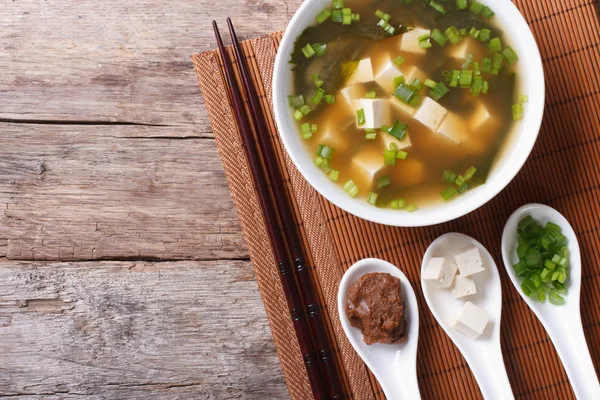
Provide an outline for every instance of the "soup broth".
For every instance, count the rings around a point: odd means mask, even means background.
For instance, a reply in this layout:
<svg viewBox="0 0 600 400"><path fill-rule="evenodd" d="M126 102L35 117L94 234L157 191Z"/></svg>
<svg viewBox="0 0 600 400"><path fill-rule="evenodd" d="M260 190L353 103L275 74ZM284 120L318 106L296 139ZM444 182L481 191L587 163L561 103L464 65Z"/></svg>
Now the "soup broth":
<svg viewBox="0 0 600 400"><path fill-rule="evenodd" d="M293 73L294 96L290 97L308 150L322 170L352 195L379 207L405 208L409 204L409 211L439 201L450 201L468 189L484 183L496 157L522 111L525 96L516 94L518 65L508 39L496 21L487 8L477 13L479 3L468 1L466 10L458 10L456 0L427 4L420 0L409 1L393 0L346 0L343 7L351 9L351 14L360 14L359 21L355 16L349 25L333 21L331 17L307 29L297 40L291 60L295 65ZM409 100L399 92L398 85L406 86L419 100ZM459 33L460 40L453 44L449 39L453 32ZM317 54L304 53L312 44ZM329 12L336 12L335 1Z"/></svg>

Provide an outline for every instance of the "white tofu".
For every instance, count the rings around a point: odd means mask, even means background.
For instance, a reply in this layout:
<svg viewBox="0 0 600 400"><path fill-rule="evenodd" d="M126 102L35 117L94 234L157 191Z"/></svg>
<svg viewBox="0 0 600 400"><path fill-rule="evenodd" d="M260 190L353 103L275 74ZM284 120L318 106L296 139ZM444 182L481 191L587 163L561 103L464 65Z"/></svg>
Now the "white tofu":
<svg viewBox="0 0 600 400"><path fill-rule="evenodd" d="M396 88L394 84L394 78L404 75L397 66L393 59L391 57L378 69L377 69L374 75L374 79L377 84L389 94L393 94Z"/></svg>
<svg viewBox="0 0 600 400"><path fill-rule="evenodd" d="M320 124L316 136L318 139L318 143L323 144L336 149L338 151L345 151L348 147L350 140L350 135L355 133L354 121L351 117L340 121L339 119L332 119L323 124Z"/></svg>
<svg viewBox="0 0 600 400"><path fill-rule="evenodd" d="M410 67L409 67L403 71L403 75L407 84L411 84L414 79L419 79L423 84L427 78L427 75L421 69L416 66L412 66Z"/></svg>
<svg viewBox="0 0 600 400"><path fill-rule="evenodd" d="M425 97L421 105L414 114L414 118L429 128L433 131L437 131L444 118L448 113L447 109L442 106L438 103L429 97Z"/></svg>
<svg viewBox="0 0 600 400"><path fill-rule="evenodd" d="M469 123L471 130L475 132L493 120L493 118L485 106L482 102L478 102L475 110L470 117Z"/></svg>
<svg viewBox="0 0 600 400"><path fill-rule="evenodd" d="M434 257L431 258L422 275L422 279L430 282L437 288L450 288L452 285L458 267L453 263L442 257Z"/></svg>
<svg viewBox="0 0 600 400"><path fill-rule="evenodd" d="M400 100L394 96L390 96L390 104L392 113L400 113L401 116L411 117L416 113L416 108L412 107Z"/></svg>
<svg viewBox="0 0 600 400"><path fill-rule="evenodd" d="M356 126L360 129L377 129L384 125L391 125L390 105L388 100L384 99L361 99L353 101L353 107L355 114L359 109L364 109L365 123L359 126L357 119Z"/></svg>
<svg viewBox="0 0 600 400"><path fill-rule="evenodd" d="M437 133L443 135L444 137L457 144L460 144L464 140L467 135L468 129L464 119L456 114L452 113L448 113L442 122L437 130Z"/></svg>
<svg viewBox="0 0 600 400"><path fill-rule="evenodd" d="M455 279L454 288L453 286L452 292L455 298L461 298L467 296L472 295L477 293L475 281L469 277L465 277L461 275L457 275Z"/></svg>
<svg viewBox="0 0 600 400"><path fill-rule="evenodd" d="M355 70L351 76L346 83L346 85L352 85L358 83L366 83L370 82L374 80L373 70L371 60L369 57L364 59L360 60Z"/></svg>
<svg viewBox="0 0 600 400"><path fill-rule="evenodd" d="M420 36L426 35L430 35L431 31L426 29L416 28L413 30L405 33L401 35L400 50L407 52L420 54L424 54L427 50L421 47L418 40Z"/></svg>
<svg viewBox="0 0 600 400"><path fill-rule="evenodd" d="M380 172L385 168L383 153L384 152L372 148L359 152L352 160L352 170L349 176L356 176L362 179L354 181L361 187L361 182L366 182L372 184Z"/></svg>
<svg viewBox="0 0 600 400"><path fill-rule="evenodd" d="M469 47L470 42L467 38L463 38L460 42L455 45L448 43L449 46L445 46L450 50L447 53L449 57L461 60L467 59L466 58L469 53L470 45Z"/></svg>
<svg viewBox="0 0 600 400"><path fill-rule="evenodd" d="M342 99L346 101L351 107L353 101L359 99L365 95L366 91L362 84L354 84L356 85L347 86L343 88L340 92Z"/></svg>
<svg viewBox="0 0 600 400"><path fill-rule="evenodd" d="M477 339L484 331L489 321L489 316L487 312L470 302L466 302L461 313L452 323L453 328L472 339Z"/></svg>
<svg viewBox="0 0 600 400"><path fill-rule="evenodd" d="M480 251L475 247L473 247L468 250L454 255L460 274L464 277L466 277L485 270L481 256Z"/></svg>
<svg viewBox="0 0 600 400"><path fill-rule="evenodd" d="M377 133L382 137L385 149L389 149L390 144L395 143L398 150L404 150L411 147L412 144L409 136L408 131L402 140L399 140L395 137L388 133L384 132Z"/></svg>

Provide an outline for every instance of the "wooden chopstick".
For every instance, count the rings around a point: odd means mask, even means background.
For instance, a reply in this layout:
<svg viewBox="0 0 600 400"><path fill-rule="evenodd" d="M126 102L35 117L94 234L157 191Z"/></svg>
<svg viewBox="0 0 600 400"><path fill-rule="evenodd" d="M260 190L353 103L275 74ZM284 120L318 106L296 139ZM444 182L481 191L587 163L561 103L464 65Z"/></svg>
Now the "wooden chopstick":
<svg viewBox="0 0 600 400"><path fill-rule="evenodd" d="M317 361L310 334L309 328L303 312L301 299L295 285L294 278L283 238L279 235L277 219L274 206L268 190L267 182L263 175L260 158L254 142L251 128L246 115L241 94L237 85L232 65L222 41L217 24L214 20L213 26L222 63L224 67L224 76L230 99L238 127L240 131L246 155L251 169L253 181L257 190L260 204L266 223L266 228L274 255L295 331L297 337L314 398L320 400L328 399L327 392L322 379L319 363Z"/></svg>
<svg viewBox="0 0 600 400"><path fill-rule="evenodd" d="M252 81L246 61L242 54L241 47L234 29L231 19L227 17L227 22L239 70L249 107L251 117L256 133L260 149L275 200L276 205L288 246L289 251L293 261L296 277L309 318L310 323L325 381L327 385L330 398L338 400L346 397L343 388L336 363L336 358L332 356L330 340L327 334L320 306L317 301L311 276L306 260L294 219L291 201L284 189L284 181L276 160L275 150L270 139L264 115L261 109L256 91Z"/></svg>

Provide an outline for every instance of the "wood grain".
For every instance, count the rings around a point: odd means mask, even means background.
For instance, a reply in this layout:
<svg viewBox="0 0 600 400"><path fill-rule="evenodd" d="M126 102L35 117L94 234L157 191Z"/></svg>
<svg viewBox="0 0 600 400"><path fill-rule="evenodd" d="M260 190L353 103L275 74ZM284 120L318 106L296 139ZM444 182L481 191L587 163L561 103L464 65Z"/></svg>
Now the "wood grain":
<svg viewBox="0 0 600 400"><path fill-rule="evenodd" d="M144 262L93 262L44 264L3 261L0 266L0 395L19 398L69 398L76 396L94 399L207 399L246 398L263 399L286 398L287 394L250 263L238 261L148 263Z"/></svg>

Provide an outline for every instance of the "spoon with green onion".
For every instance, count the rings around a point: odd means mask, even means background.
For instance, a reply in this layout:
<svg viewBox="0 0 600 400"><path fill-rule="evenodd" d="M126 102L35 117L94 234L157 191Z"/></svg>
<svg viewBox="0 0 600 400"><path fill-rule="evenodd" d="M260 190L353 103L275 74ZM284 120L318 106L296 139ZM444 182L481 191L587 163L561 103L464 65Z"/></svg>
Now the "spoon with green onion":
<svg viewBox="0 0 600 400"><path fill-rule="evenodd" d="M554 209L543 204L528 204L515 211L506 223L502 237L502 248L503 260L508 274L516 289L543 325L555 346L567 373L577 399L600 399L600 386L584 335L580 313L581 263L580 249L574 230L564 216ZM544 287L548 287L547 299L540 293L547 293Z"/></svg>

